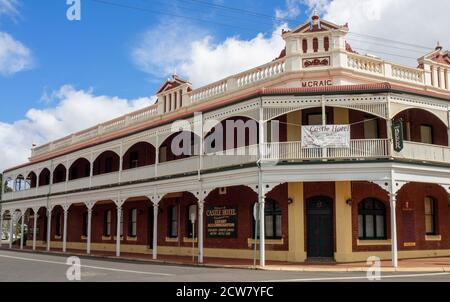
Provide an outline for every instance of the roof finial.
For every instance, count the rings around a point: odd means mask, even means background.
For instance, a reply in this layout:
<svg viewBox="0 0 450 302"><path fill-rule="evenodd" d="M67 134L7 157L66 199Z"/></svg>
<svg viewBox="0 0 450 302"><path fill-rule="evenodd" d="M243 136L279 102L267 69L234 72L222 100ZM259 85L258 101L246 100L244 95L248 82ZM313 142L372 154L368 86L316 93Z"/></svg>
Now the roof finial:
<svg viewBox="0 0 450 302"><path fill-rule="evenodd" d="M437 45L435 49L436 50L442 50L443 48L440 44L439 40L438 42L437 40Z"/></svg>
<svg viewBox="0 0 450 302"><path fill-rule="evenodd" d="M312 20L318 20L319 18L319 14L317 8L315 8L313 12Z"/></svg>
<svg viewBox="0 0 450 302"><path fill-rule="evenodd" d="M177 73L176 68L175 68L172 74L172 78L173 78L177 77Z"/></svg>

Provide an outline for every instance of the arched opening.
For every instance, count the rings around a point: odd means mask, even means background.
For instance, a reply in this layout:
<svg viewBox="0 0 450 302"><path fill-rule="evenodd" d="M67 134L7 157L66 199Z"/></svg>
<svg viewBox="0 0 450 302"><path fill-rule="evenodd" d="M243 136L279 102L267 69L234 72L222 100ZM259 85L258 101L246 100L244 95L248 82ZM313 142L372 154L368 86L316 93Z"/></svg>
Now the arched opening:
<svg viewBox="0 0 450 302"><path fill-rule="evenodd" d="M69 170L69 180L74 180L82 178L85 178L90 176L90 169L91 165L89 161L87 159L83 158L79 158L72 164Z"/></svg>
<svg viewBox="0 0 450 302"><path fill-rule="evenodd" d="M22 176L21 174L17 176L14 182L14 191L18 192L19 191L23 191L29 189L29 185L25 179L23 175Z"/></svg>
<svg viewBox="0 0 450 302"><path fill-rule="evenodd" d="M204 143L204 147L205 153L212 153L254 145L258 144L259 138L259 127L258 122L250 118L241 116L234 116L236 117L231 117L222 121L211 129L205 136Z"/></svg>
<svg viewBox="0 0 450 302"><path fill-rule="evenodd" d="M419 143L448 146L448 139L447 126L437 117L433 114L423 109L410 109L403 111L396 115L393 120L401 120L403 125L403 136L406 141L418 142Z"/></svg>
<svg viewBox="0 0 450 302"><path fill-rule="evenodd" d="M34 172L30 172L27 177L26 182L28 184L29 188L36 188L37 184L37 176Z"/></svg>
<svg viewBox="0 0 450 302"><path fill-rule="evenodd" d="M171 135L163 142L159 148L159 161L160 163L176 160L182 159L194 156L199 153L199 143L200 139L195 133L187 131L181 131Z"/></svg>
<svg viewBox="0 0 450 302"><path fill-rule="evenodd" d="M44 168L39 175L39 186L45 186L50 184L50 176L51 174L49 169L45 168Z"/></svg>
<svg viewBox="0 0 450 302"><path fill-rule="evenodd" d="M14 188L14 182L12 178L9 177L5 180L4 185L4 193L6 193L13 192Z"/></svg>
<svg viewBox="0 0 450 302"><path fill-rule="evenodd" d="M373 198L367 198L358 203L358 238L361 240L383 240L387 238L386 206L383 202L377 199Z"/></svg>
<svg viewBox="0 0 450 302"><path fill-rule="evenodd" d="M115 152L111 151L106 151L102 153L101 153L94 162L93 167L93 176L109 173L115 172L119 171L120 162L120 158Z"/></svg>
<svg viewBox="0 0 450 302"><path fill-rule="evenodd" d="M55 169L53 173L53 184L65 182L66 180L66 176L67 172L66 168L63 164L59 164Z"/></svg>
<svg viewBox="0 0 450 302"><path fill-rule="evenodd" d="M304 53L306 54L308 50L308 43L307 39L303 39L302 42L302 47L303 53Z"/></svg>
<svg viewBox="0 0 450 302"><path fill-rule="evenodd" d="M124 170L147 166L155 164L155 148L152 144L145 142L140 142L135 144L127 150L123 157L123 168Z"/></svg>

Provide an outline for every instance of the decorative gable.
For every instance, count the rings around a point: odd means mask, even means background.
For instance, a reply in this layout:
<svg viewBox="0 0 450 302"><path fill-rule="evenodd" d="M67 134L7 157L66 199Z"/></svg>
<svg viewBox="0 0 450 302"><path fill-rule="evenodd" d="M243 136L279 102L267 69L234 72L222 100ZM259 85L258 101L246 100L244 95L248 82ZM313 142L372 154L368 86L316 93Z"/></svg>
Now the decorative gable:
<svg viewBox="0 0 450 302"><path fill-rule="evenodd" d="M158 101L157 99L158 107L158 111L161 113L166 113L174 111L182 107L185 102L183 101L188 92L192 90L191 84L187 81L182 79L175 74L173 74L159 89L157 92Z"/></svg>

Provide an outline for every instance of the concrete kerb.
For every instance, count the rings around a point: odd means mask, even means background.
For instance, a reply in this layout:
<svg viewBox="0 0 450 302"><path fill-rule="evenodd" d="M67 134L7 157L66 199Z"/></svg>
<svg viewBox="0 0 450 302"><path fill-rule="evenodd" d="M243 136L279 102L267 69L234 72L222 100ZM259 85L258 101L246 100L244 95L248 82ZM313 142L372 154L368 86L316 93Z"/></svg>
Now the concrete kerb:
<svg viewBox="0 0 450 302"><path fill-rule="evenodd" d="M28 250L21 250L5 248L1 247L0 250L8 251L12 251L31 254L56 255L61 256L68 255L75 256L86 259L100 259L118 262L124 262L135 263L172 265L192 267L222 268L273 271L300 272L365 272L369 269L366 267L324 267L310 266L285 267L274 265L268 265L262 269L260 266L255 267L252 265L237 265L215 264L207 264L191 263L173 260L159 260L140 258L120 257L104 255L88 255L86 254L73 252L65 253L58 251L50 251L50 252L38 250L34 251ZM446 272L450 273L450 264L449 266L429 267L399 267L395 268L389 267L380 267L381 272L397 272L420 273L429 273Z"/></svg>

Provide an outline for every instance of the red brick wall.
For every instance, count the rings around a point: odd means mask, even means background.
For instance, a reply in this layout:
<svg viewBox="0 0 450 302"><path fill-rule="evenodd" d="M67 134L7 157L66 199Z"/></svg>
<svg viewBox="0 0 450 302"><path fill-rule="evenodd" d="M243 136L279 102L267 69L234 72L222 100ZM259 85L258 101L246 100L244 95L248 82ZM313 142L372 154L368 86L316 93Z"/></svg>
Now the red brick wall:
<svg viewBox="0 0 450 302"><path fill-rule="evenodd" d="M444 189L437 185L418 183L411 183L404 186L397 195L397 226L398 250L419 250L442 249L450 249L450 244L450 209L448 205L449 198L447 193ZM354 251L389 251L391 246L357 246L358 232L358 205L363 199L371 197L379 200L385 203L386 207L386 216L387 232L388 238L391 238L390 225L390 207L388 194L377 185L366 182L352 182L352 214L353 248ZM425 241L424 199L428 196L432 197L437 200L438 207L437 212L437 218L438 232L442 237L442 241ZM407 247L403 246L405 242L415 242L417 246ZM408 201L409 207L405 206Z"/></svg>
<svg viewBox="0 0 450 302"><path fill-rule="evenodd" d="M352 123L351 130L351 139L365 139L364 134L364 123L361 121L373 119L377 117L360 111L353 110L349 110L349 121L351 125ZM378 138L387 138L386 121L380 118L377 119L378 125Z"/></svg>
<svg viewBox="0 0 450 302"><path fill-rule="evenodd" d="M428 125L432 127L433 133L433 143L439 145L448 146L447 128L444 123L435 116L427 111L418 109L411 109L398 114L394 119L398 119L402 118L404 122L410 121L411 141L417 142L421 142L420 127L422 125ZM406 140L406 124L404 123L405 138Z"/></svg>

